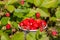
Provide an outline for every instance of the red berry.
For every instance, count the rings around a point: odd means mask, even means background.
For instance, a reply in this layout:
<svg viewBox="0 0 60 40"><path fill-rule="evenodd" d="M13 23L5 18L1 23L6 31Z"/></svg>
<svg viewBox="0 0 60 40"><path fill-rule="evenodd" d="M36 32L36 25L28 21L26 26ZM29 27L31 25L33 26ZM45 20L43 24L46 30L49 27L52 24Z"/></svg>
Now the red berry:
<svg viewBox="0 0 60 40"><path fill-rule="evenodd" d="M6 28L8 31L11 27L11 25L9 24L8 25L7 23Z"/></svg>
<svg viewBox="0 0 60 40"><path fill-rule="evenodd" d="M36 27L36 30L38 28L38 24L37 23L33 23L33 25L31 26Z"/></svg>
<svg viewBox="0 0 60 40"><path fill-rule="evenodd" d="M36 18L40 18L40 13L38 11L36 14Z"/></svg>
<svg viewBox="0 0 60 40"><path fill-rule="evenodd" d="M23 26L23 29L28 29L29 31L30 27L29 25L27 26Z"/></svg>
<svg viewBox="0 0 60 40"><path fill-rule="evenodd" d="M37 28L33 26L30 26L30 30L36 30Z"/></svg>
<svg viewBox="0 0 60 40"><path fill-rule="evenodd" d="M24 5L24 0L21 0L20 4L21 2L21 5Z"/></svg>
<svg viewBox="0 0 60 40"><path fill-rule="evenodd" d="M40 29L40 32L44 31L43 30L42 26Z"/></svg>
<svg viewBox="0 0 60 40"><path fill-rule="evenodd" d="M6 17L10 17L10 13L6 13L6 15L5 13Z"/></svg>
<svg viewBox="0 0 60 40"><path fill-rule="evenodd" d="M29 25L29 21L28 20L24 20L23 23L25 26Z"/></svg>
<svg viewBox="0 0 60 40"><path fill-rule="evenodd" d="M34 22L34 20L35 19L31 18L29 20L30 23Z"/></svg>
<svg viewBox="0 0 60 40"><path fill-rule="evenodd" d="M53 36L56 36L57 35L57 31L55 30L53 30L52 33Z"/></svg>
<svg viewBox="0 0 60 40"><path fill-rule="evenodd" d="M19 26L23 26L23 22L21 22L20 21Z"/></svg>
<svg viewBox="0 0 60 40"><path fill-rule="evenodd" d="M42 26L42 20L38 19L36 21L38 24L38 26Z"/></svg>
<svg viewBox="0 0 60 40"><path fill-rule="evenodd" d="M42 20L42 25L45 26L47 25L45 24L47 24L45 20Z"/></svg>

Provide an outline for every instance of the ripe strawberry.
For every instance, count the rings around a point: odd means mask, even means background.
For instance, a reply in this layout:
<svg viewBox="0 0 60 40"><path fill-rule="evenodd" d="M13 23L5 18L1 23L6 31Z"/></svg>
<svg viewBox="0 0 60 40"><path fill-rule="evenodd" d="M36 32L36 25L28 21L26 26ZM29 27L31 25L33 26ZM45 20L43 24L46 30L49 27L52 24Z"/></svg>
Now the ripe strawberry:
<svg viewBox="0 0 60 40"><path fill-rule="evenodd" d="M30 30L36 30L37 28L33 26L30 26Z"/></svg>
<svg viewBox="0 0 60 40"><path fill-rule="evenodd" d="M11 25L9 24L8 25L7 23L6 28L8 31L11 27Z"/></svg>
<svg viewBox="0 0 60 40"><path fill-rule="evenodd" d="M29 20L30 23L34 22L34 20L35 19L31 18Z"/></svg>
<svg viewBox="0 0 60 40"><path fill-rule="evenodd" d="M44 30L41 26L40 31L41 32Z"/></svg>
<svg viewBox="0 0 60 40"><path fill-rule="evenodd" d="M23 23L25 26L29 25L29 21L28 20L24 20Z"/></svg>
<svg viewBox="0 0 60 40"><path fill-rule="evenodd" d="M21 0L20 4L21 2L21 5L24 5L24 0Z"/></svg>
<svg viewBox="0 0 60 40"><path fill-rule="evenodd" d="M33 22L33 25L31 25L37 29L38 27L38 26L37 22Z"/></svg>
<svg viewBox="0 0 60 40"><path fill-rule="evenodd" d="M40 18L40 13L38 11L36 14L36 18Z"/></svg>
<svg viewBox="0 0 60 40"><path fill-rule="evenodd" d="M10 13L6 13L5 15L6 17L10 17Z"/></svg>
<svg viewBox="0 0 60 40"><path fill-rule="evenodd" d="M19 26L23 26L23 22L21 22L20 21Z"/></svg>
<svg viewBox="0 0 60 40"><path fill-rule="evenodd" d="M36 21L38 24L38 26L42 26L42 20L38 19Z"/></svg>
<svg viewBox="0 0 60 40"><path fill-rule="evenodd" d="M42 20L42 25L45 26L47 25L45 24L47 24L45 20Z"/></svg>
<svg viewBox="0 0 60 40"><path fill-rule="evenodd" d="M52 33L53 36L57 36L57 31L55 30L53 30Z"/></svg>

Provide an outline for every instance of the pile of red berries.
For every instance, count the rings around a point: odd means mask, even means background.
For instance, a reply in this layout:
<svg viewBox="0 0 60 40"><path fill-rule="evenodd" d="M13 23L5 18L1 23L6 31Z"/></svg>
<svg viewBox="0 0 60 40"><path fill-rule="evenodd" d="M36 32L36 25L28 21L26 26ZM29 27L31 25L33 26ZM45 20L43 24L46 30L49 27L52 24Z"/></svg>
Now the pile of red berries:
<svg viewBox="0 0 60 40"><path fill-rule="evenodd" d="M19 23L19 26L24 29L32 30L36 30L40 28L40 31L44 31L42 30L47 27L45 26L47 25L45 21L44 20L36 19L36 20L32 18L27 18L29 19L26 19Z"/></svg>

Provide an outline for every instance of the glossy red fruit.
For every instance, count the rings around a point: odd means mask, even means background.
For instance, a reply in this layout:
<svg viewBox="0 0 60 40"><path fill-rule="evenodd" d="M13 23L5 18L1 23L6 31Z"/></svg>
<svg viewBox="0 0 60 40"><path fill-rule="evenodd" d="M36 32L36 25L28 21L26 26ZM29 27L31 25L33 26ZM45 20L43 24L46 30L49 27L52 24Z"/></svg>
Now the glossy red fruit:
<svg viewBox="0 0 60 40"><path fill-rule="evenodd" d="M38 11L36 14L36 18L40 18L40 13Z"/></svg>
<svg viewBox="0 0 60 40"><path fill-rule="evenodd" d="M29 20L24 20L23 23L25 26L29 25Z"/></svg>
<svg viewBox="0 0 60 40"><path fill-rule="evenodd" d="M41 26L40 31L41 32L44 30Z"/></svg>
<svg viewBox="0 0 60 40"><path fill-rule="evenodd" d="M29 30L30 28L29 24L28 26L23 26L23 29L25 29Z"/></svg>
<svg viewBox="0 0 60 40"><path fill-rule="evenodd" d="M30 23L33 23L34 21L33 17L32 19L31 17L29 20Z"/></svg>
<svg viewBox="0 0 60 40"><path fill-rule="evenodd" d="M52 33L53 36L57 36L57 31L55 30L53 30Z"/></svg>
<svg viewBox="0 0 60 40"><path fill-rule="evenodd" d="M31 25L37 29L38 28L38 24L37 23L33 23L33 25Z"/></svg>
<svg viewBox="0 0 60 40"><path fill-rule="evenodd" d="M44 30L45 29L47 24L45 24L47 23L43 20L42 19L39 25L39 28L42 28Z"/></svg>
<svg viewBox="0 0 60 40"><path fill-rule="evenodd" d="M21 5L24 5L24 0L21 0L20 4L21 2Z"/></svg>
<svg viewBox="0 0 60 40"><path fill-rule="evenodd" d="M6 17L10 17L10 13L6 13L5 15Z"/></svg>
<svg viewBox="0 0 60 40"><path fill-rule="evenodd" d="M6 28L8 31L11 27L11 25L9 24L8 25L7 23Z"/></svg>
<svg viewBox="0 0 60 40"><path fill-rule="evenodd" d="M42 20L38 19L36 21L38 24L38 26L42 26Z"/></svg>
<svg viewBox="0 0 60 40"><path fill-rule="evenodd" d="M23 22L21 22L20 21L19 26L23 26Z"/></svg>
<svg viewBox="0 0 60 40"><path fill-rule="evenodd" d="M42 25L45 26L47 25L45 24L47 24L45 20L42 20Z"/></svg>

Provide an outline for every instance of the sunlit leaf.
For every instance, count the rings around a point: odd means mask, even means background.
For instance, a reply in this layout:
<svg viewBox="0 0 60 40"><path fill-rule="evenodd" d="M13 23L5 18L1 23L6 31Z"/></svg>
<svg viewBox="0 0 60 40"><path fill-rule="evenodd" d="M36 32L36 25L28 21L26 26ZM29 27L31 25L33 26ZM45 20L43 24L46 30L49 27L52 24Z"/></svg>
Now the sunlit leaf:
<svg viewBox="0 0 60 40"><path fill-rule="evenodd" d="M33 17L31 16L35 15L36 11L37 10L31 9L30 8L30 12L25 16L28 17Z"/></svg>
<svg viewBox="0 0 60 40"><path fill-rule="evenodd" d="M16 9L14 13L14 16L17 16L19 18L23 17L23 13L19 12L22 10Z"/></svg>
<svg viewBox="0 0 60 40"><path fill-rule="evenodd" d="M13 12L15 9L16 8L12 5L7 5L6 7L9 12Z"/></svg>
<svg viewBox="0 0 60 40"><path fill-rule="evenodd" d="M41 6L41 7L50 8L54 6L55 4L56 6L57 0L44 0L44 1Z"/></svg>
<svg viewBox="0 0 60 40"><path fill-rule="evenodd" d="M17 22L12 22L13 27L15 27L18 31L18 26Z"/></svg>
<svg viewBox="0 0 60 40"><path fill-rule="evenodd" d="M9 18L7 17L3 17L1 20L1 24L4 25L6 25L8 22Z"/></svg>
<svg viewBox="0 0 60 40"><path fill-rule="evenodd" d="M14 34L11 40L24 40L24 32L18 32Z"/></svg>
<svg viewBox="0 0 60 40"><path fill-rule="evenodd" d="M28 33L26 37L27 39L28 40L36 40L35 37L36 32L32 32Z"/></svg>
<svg viewBox="0 0 60 40"><path fill-rule="evenodd" d="M55 13L57 18L60 18L60 7L58 7L56 13Z"/></svg>
<svg viewBox="0 0 60 40"><path fill-rule="evenodd" d="M0 32L1 40L10 40L7 34L0 30Z"/></svg>

